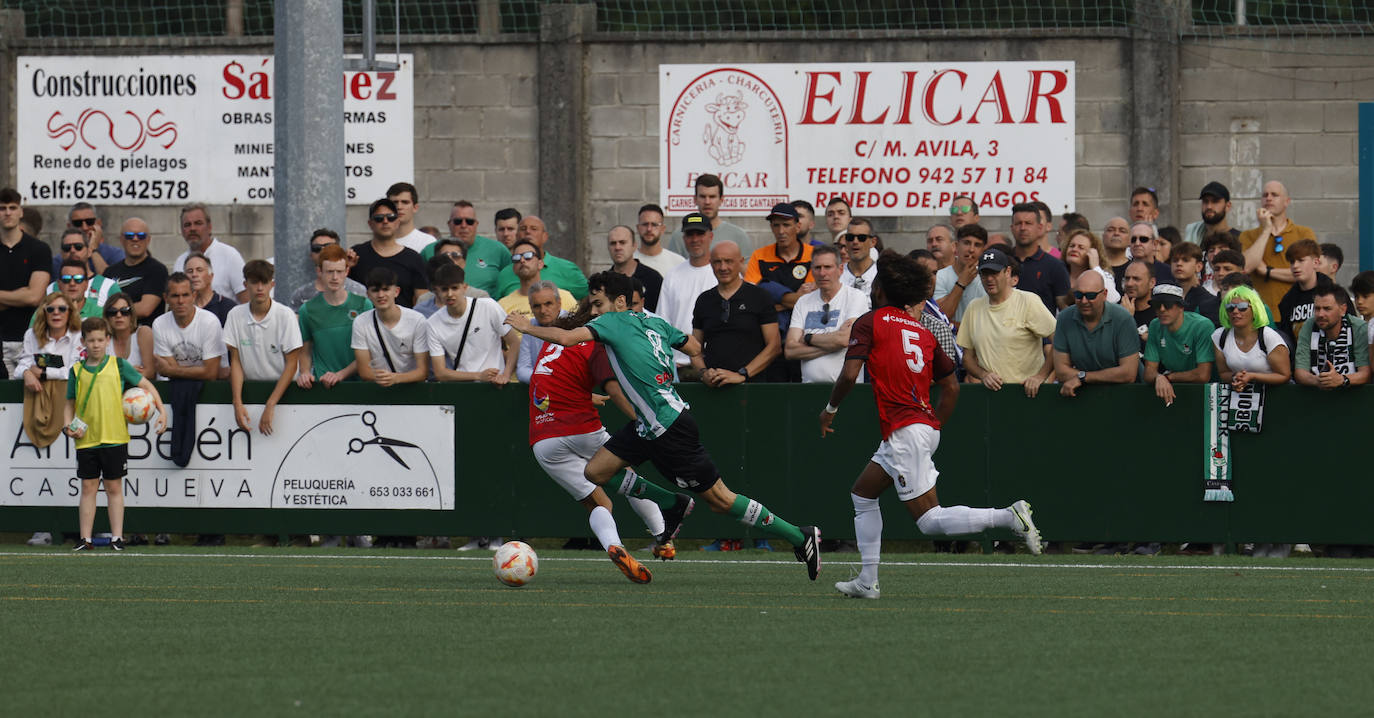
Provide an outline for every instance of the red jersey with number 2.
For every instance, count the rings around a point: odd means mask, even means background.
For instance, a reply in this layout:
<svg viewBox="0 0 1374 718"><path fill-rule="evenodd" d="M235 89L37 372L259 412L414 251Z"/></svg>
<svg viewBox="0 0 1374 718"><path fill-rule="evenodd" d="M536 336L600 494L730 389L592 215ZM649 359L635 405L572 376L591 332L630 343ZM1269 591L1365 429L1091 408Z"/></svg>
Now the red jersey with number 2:
<svg viewBox="0 0 1374 718"><path fill-rule="evenodd" d="M543 439L591 433L603 428L600 417L591 399L591 393L609 379L615 378L603 348L597 343L587 341L567 348L547 341L538 356L529 384L530 409L529 440L531 445Z"/></svg>
<svg viewBox="0 0 1374 718"><path fill-rule="evenodd" d="M945 376L954 371L954 364L940 348L933 334L903 310L892 307L883 307L862 315L852 325L846 359L863 359L874 392L882 435L885 440L896 430L914 423L928 424L938 430L940 426L930 400L930 388L933 378Z"/></svg>

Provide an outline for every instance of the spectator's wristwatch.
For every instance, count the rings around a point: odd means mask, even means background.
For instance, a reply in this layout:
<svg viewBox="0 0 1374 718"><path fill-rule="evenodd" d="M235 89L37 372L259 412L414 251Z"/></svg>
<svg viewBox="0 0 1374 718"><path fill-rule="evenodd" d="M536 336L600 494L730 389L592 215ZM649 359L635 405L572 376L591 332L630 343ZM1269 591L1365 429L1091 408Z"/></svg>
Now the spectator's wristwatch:
<svg viewBox="0 0 1374 718"><path fill-rule="evenodd" d="M736 372L740 375L747 381L750 375L746 365L746 367L739 368Z"/></svg>
<svg viewBox="0 0 1374 718"><path fill-rule="evenodd" d="M1342 387L1350 387L1350 382L1349 375L1342 375L1343 380Z"/></svg>
<svg viewBox="0 0 1374 718"><path fill-rule="evenodd" d="M1080 383L1085 383L1086 377L1087 372L1083 370L1079 370L1077 373L1077 377Z"/></svg>

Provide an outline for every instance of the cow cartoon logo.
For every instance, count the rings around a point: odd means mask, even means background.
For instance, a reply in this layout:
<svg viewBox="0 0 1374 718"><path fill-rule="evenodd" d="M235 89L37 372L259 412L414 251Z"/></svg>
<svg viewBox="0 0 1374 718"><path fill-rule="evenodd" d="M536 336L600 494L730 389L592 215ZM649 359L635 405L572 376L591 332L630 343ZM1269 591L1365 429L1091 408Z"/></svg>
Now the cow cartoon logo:
<svg viewBox="0 0 1374 718"><path fill-rule="evenodd" d="M710 121L704 126L703 139L709 155L724 167L735 164L743 159L746 143L739 137L739 129L746 117L745 111L748 107L741 91L734 94L721 93L717 95L715 102L705 104L705 110L710 116Z"/></svg>

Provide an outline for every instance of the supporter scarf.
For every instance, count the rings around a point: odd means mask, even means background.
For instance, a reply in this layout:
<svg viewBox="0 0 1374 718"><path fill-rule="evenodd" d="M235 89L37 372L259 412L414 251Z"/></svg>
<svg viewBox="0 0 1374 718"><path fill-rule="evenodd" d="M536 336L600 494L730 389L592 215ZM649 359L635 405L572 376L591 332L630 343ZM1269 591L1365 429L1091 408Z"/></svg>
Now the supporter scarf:
<svg viewBox="0 0 1374 718"><path fill-rule="evenodd" d="M1230 387L1220 383L1208 383L1204 392L1204 444L1206 468L1204 494L1204 501L1235 501L1231 486L1232 482L1229 449L1229 420L1230 410L1229 399Z"/></svg>

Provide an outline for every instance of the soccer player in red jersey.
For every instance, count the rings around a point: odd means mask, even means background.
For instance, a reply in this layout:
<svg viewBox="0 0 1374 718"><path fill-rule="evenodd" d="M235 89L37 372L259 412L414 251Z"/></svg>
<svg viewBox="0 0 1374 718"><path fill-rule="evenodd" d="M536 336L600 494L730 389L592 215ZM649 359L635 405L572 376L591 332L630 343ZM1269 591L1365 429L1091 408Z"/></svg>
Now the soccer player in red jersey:
<svg viewBox="0 0 1374 718"><path fill-rule="evenodd" d="M633 417L633 409L620 393L603 347L593 341L566 347L551 342L545 344L539 354L529 382L529 440L536 459L545 472L588 510L590 526L613 562L632 582L650 583L651 573L626 551L610 509L613 505L604 490L583 477L586 463L609 438L593 403L592 392L605 387L626 414ZM664 520L657 503L627 494L631 507L644 521L650 533L656 536L664 531ZM671 542L654 545L653 555L664 560L675 558L675 549ZM591 316L584 312L559 320L564 329L580 326ZM638 482L630 468L627 481L616 482L621 489L630 491Z"/></svg>
<svg viewBox="0 0 1374 718"><path fill-rule="evenodd" d="M953 414L959 391L953 364L919 319L933 277L916 260L888 251L880 258L871 300L875 309L855 319L843 369L835 384L828 404L820 415L822 437L834 430L831 426L841 401L851 390L861 369L866 369L873 387L883 441L852 487L851 497L855 510L855 526L862 566L858 578L834 584L837 590L850 597L875 599L879 597L878 574L882 525L878 497L895 482L899 498L906 505L921 532L927 536L975 534L990 528L1009 528L1023 538L1033 555L1041 552L1040 535L1032 520L1030 505L1022 499L1003 509L940 506L936 493L937 470L932 459L939 443L941 425ZM941 388L939 403L932 405L929 391L934 380Z"/></svg>

